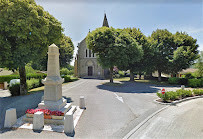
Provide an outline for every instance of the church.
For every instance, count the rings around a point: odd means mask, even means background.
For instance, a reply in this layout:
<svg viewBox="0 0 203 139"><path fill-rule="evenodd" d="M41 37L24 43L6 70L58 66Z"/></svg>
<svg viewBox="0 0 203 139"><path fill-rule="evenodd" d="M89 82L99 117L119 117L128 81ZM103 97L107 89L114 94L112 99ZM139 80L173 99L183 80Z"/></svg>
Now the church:
<svg viewBox="0 0 203 139"><path fill-rule="evenodd" d="M99 65L97 61L96 54L92 52L92 51L87 48L86 42L86 38L84 38L78 45L78 51L75 58L74 69L75 67L74 72L75 76L82 78L99 78L104 79L102 78L107 78L109 74L109 70L108 69L104 69ZM103 26L109 27L108 22L106 15L105 13L104 15Z"/></svg>

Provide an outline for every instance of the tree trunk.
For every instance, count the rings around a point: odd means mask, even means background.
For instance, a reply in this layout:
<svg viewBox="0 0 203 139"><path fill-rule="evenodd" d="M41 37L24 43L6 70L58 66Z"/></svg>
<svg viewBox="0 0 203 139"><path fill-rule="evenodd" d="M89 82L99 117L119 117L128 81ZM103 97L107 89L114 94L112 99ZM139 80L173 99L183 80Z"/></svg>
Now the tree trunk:
<svg viewBox="0 0 203 139"><path fill-rule="evenodd" d="M23 67L19 67L20 81L20 95L25 95L27 92L27 88L26 79L26 75L25 66L21 66Z"/></svg>
<svg viewBox="0 0 203 139"><path fill-rule="evenodd" d="M134 81L134 74L132 70L130 70L130 81Z"/></svg>
<svg viewBox="0 0 203 139"><path fill-rule="evenodd" d="M139 80L141 80L141 72L139 72Z"/></svg>
<svg viewBox="0 0 203 139"><path fill-rule="evenodd" d="M161 81L161 72L162 71L158 70L158 81Z"/></svg>
<svg viewBox="0 0 203 139"><path fill-rule="evenodd" d="M110 83L113 83L113 67L110 67Z"/></svg>
<svg viewBox="0 0 203 139"><path fill-rule="evenodd" d="M152 73L151 71L149 75L150 77L151 80L153 78Z"/></svg>

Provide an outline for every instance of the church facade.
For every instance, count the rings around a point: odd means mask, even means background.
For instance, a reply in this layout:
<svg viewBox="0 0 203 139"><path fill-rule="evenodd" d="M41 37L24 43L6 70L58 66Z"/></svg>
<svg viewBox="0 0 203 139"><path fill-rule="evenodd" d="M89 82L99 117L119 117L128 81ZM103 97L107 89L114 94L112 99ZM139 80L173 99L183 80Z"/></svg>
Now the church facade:
<svg viewBox="0 0 203 139"><path fill-rule="evenodd" d="M82 78L104 78L108 77L109 71L108 69L104 69L99 65L97 61L96 54L92 52L92 51L87 48L86 42L86 38L85 37L78 45L78 51L75 59L74 68L75 76ZM109 27L106 15L105 13L104 17L103 26Z"/></svg>

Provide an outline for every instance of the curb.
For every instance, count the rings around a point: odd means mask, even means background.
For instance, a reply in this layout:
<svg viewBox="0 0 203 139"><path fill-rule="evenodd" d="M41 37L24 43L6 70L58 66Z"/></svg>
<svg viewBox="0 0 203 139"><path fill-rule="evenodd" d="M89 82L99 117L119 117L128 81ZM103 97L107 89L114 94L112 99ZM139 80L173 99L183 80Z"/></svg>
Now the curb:
<svg viewBox="0 0 203 139"><path fill-rule="evenodd" d="M163 109L158 110L149 116L143 121L139 124L126 135L122 138L124 139L127 139L133 134L143 125L157 114L169 107L171 106L169 105L162 108Z"/></svg>
<svg viewBox="0 0 203 139"><path fill-rule="evenodd" d="M166 105L166 106L159 110L158 110L149 116L143 121L139 124L133 129L125 136L124 135L123 139L127 139L131 137L132 135L133 134L143 125L152 118L159 113L172 105L176 105L175 104L183 102L189 100L199 98L203 98L203 95L199 96L198 96L186 98L181 100L175 101L171 103L167 103L157 102L155 99L154 102L164 105Z"/></svg>
<svg viewBox="0 0 203 139"><path fill-rule="evenodd" d="M154 100L154 102L162 105L174 105L188 100L199 98L203 98L203 95L199 96L197 96L185 98L180 100L174 101L170 103L165 103L156 101L159 99Z"/></svg>

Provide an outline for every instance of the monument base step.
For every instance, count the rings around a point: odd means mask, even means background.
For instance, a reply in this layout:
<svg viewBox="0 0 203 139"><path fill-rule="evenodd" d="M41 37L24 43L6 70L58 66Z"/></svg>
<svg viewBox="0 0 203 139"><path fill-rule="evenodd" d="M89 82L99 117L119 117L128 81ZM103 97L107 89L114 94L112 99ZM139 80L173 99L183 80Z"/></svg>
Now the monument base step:
<svg viewBox="0 0 203 139"><path fill-rule="evenodd" d="M55 102L56 101L46 101L45 103L44 99L41 103L38 104L38 108L42 109L57 110L62 111L59 109L63 109L65 105L66 107L67 103L67 100L63 98L59 100Z"/></svg>
<svg viewBox="0 0 203 139"><path fill-rule="evenodd" d="M74 115L74 113L77 109L77 107L76 106L72 106L72 104L71 103L67 103L64 108L60 109L60 112L61 110L64 114L64 115L68 112L72 112ZM44 119L44 123L47 124L62 125L64 124L64 120L65 116L64 117L62 120L52 119ZM23 117L24 118L22 118L24 122L33 123L33 118L29 117L28 118L25 114Z"/></svg>

